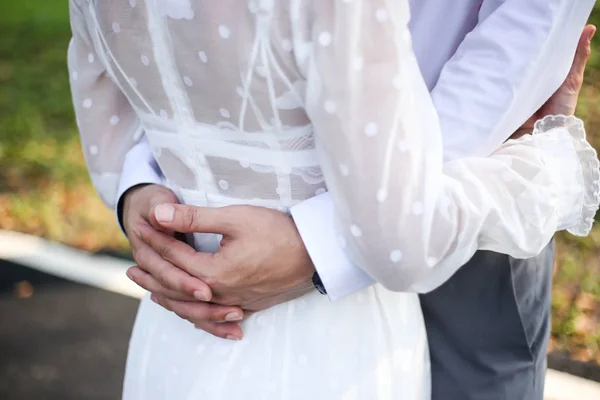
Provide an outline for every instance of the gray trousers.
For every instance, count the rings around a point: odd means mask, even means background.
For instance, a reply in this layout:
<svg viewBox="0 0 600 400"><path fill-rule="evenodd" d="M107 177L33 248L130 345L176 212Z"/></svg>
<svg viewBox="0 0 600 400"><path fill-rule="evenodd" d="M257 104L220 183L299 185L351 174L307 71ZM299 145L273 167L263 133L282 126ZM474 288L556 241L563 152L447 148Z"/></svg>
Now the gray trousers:
<svg viewBox="0 0 600 400"><path fill-rule="evenodd" d="M547 348L550 334L551 291L554 256L553 240L538 257L527 260L517 260L505 255L480 251L448 281L444 285L432 292L421 296L421 305L424 313L430 348L432 365L432 400L542 400L546 367Z"/></svg>

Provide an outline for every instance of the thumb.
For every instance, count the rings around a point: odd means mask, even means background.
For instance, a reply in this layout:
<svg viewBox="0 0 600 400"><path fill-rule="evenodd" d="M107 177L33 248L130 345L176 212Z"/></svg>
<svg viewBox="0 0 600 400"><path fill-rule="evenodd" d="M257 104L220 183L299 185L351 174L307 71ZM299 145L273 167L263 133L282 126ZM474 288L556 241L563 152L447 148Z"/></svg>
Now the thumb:
<svg viewBox="0 0 600 400"><path fill-rule="evenodd" d="M157 205L168 203L177 203L178 199L173 192L168 189L164 191L158 191L154 193L149 202L149 210L147 216L148 223L156 230L160 231L171 236L175 235L175 231L169 229L165 229L156 219L155 214L155 209Z"/></svg>
<svg viewBox="0 0 600 400"><path fill-rule="evenodd" d="M587 25L584 29L579 41L576 52L574 61L569 74L574 76L583 77L586 66L591 54L591 41L596 32L596 27L593 25Z"/></svg>
<svg viewBox="0 0 600 400"><path fill-rule="evenodd" d="M150 214L150 219L164 230L167 230L184 233L213 233L225 235L230 235L234 233L235 229L235 223L230 212L227 207L219 208L211 208L177 204L160 204L153 208Z"/></svg>

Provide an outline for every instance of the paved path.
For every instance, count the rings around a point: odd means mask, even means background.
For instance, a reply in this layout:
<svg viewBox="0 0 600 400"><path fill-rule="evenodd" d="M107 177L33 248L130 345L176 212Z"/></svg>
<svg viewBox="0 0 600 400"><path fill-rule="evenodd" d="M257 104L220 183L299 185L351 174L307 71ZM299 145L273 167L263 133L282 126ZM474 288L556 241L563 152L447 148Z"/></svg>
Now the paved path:
<svg viewBox="0 0 600 400"><path fill-rule="evenodd" d="M600 383L589 381L575 376L553 370L549 370L547 374L545 392L545 400L600 400Z"/></svg>
<svg viewBox="0 0 600 400"><path fill-rule="evenodd" d="M128 340L139 300L68 281L27 268L0 261L0 400L116 400L120 398ZM32 297L20 299L14 296L14 285L25 280L30 282L34 291Z"/></svg>

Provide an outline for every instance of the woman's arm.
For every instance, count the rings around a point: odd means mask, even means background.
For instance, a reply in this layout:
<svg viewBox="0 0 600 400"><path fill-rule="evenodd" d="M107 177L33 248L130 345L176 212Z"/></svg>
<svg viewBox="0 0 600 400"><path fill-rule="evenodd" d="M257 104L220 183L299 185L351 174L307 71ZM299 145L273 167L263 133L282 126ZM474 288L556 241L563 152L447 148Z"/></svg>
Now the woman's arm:
<svg viewBox="0 0 600 400"><path fill-rule="evenodd" d="M105 203L112 207L116 205L122 167L127 153L143 136L140 123L130 103L119 88L108 75L106 67L101 57L96 50L94 39L87 28L85 21L85 14L79 3L72 0L70 4L70 17L73 36L68 49L68 64L74 107L85 157L93 184Z"/></svg>
<svg viewBox="0 0 600 400"><path fill-rule="evenodd" d="M307 107L317 133L317 144L328 187L333 197L340 224L340 240L356 263L371 276L392 290L431 290L446 280L480 248L523 257L536 255L557 229L578 226L581 234L590 228L592 222L580 220L584 213L584 187L582 167L597 175L597 159L583 138L583 127L578 121L565 119L559 127L540 125L540 130L550 132L507 143L490 157L465 159L442 165L442 145L437 116L413 55L407 25L409 16L407 1L375 0L364 2L339 0L324 2L314 0L312 4L315 17L313 29L314 55L306 73L308 78ZM598 200L588 193L587 216L597 209ZM580 165L580 156L594 165Z"/></svg>

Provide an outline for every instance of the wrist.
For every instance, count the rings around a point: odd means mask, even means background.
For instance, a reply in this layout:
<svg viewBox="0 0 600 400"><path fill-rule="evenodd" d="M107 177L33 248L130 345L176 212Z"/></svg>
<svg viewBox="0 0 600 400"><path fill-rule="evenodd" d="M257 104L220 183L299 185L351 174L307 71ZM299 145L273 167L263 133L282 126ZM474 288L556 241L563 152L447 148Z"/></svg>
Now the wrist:
<svg viewBox="0 0 600 400"><path fill-rule="evenodd" d="M136 195L145 188L149 186L156 186L162 188L162 186L154 184L148 183L143 183L141 184L135 185L126 190L119 199L117 206L117 214L118 220L126 236L130 235L129 234L127 224L125 223L128 219L128 216L133 205L140 203L136 199Z"/></svg>

